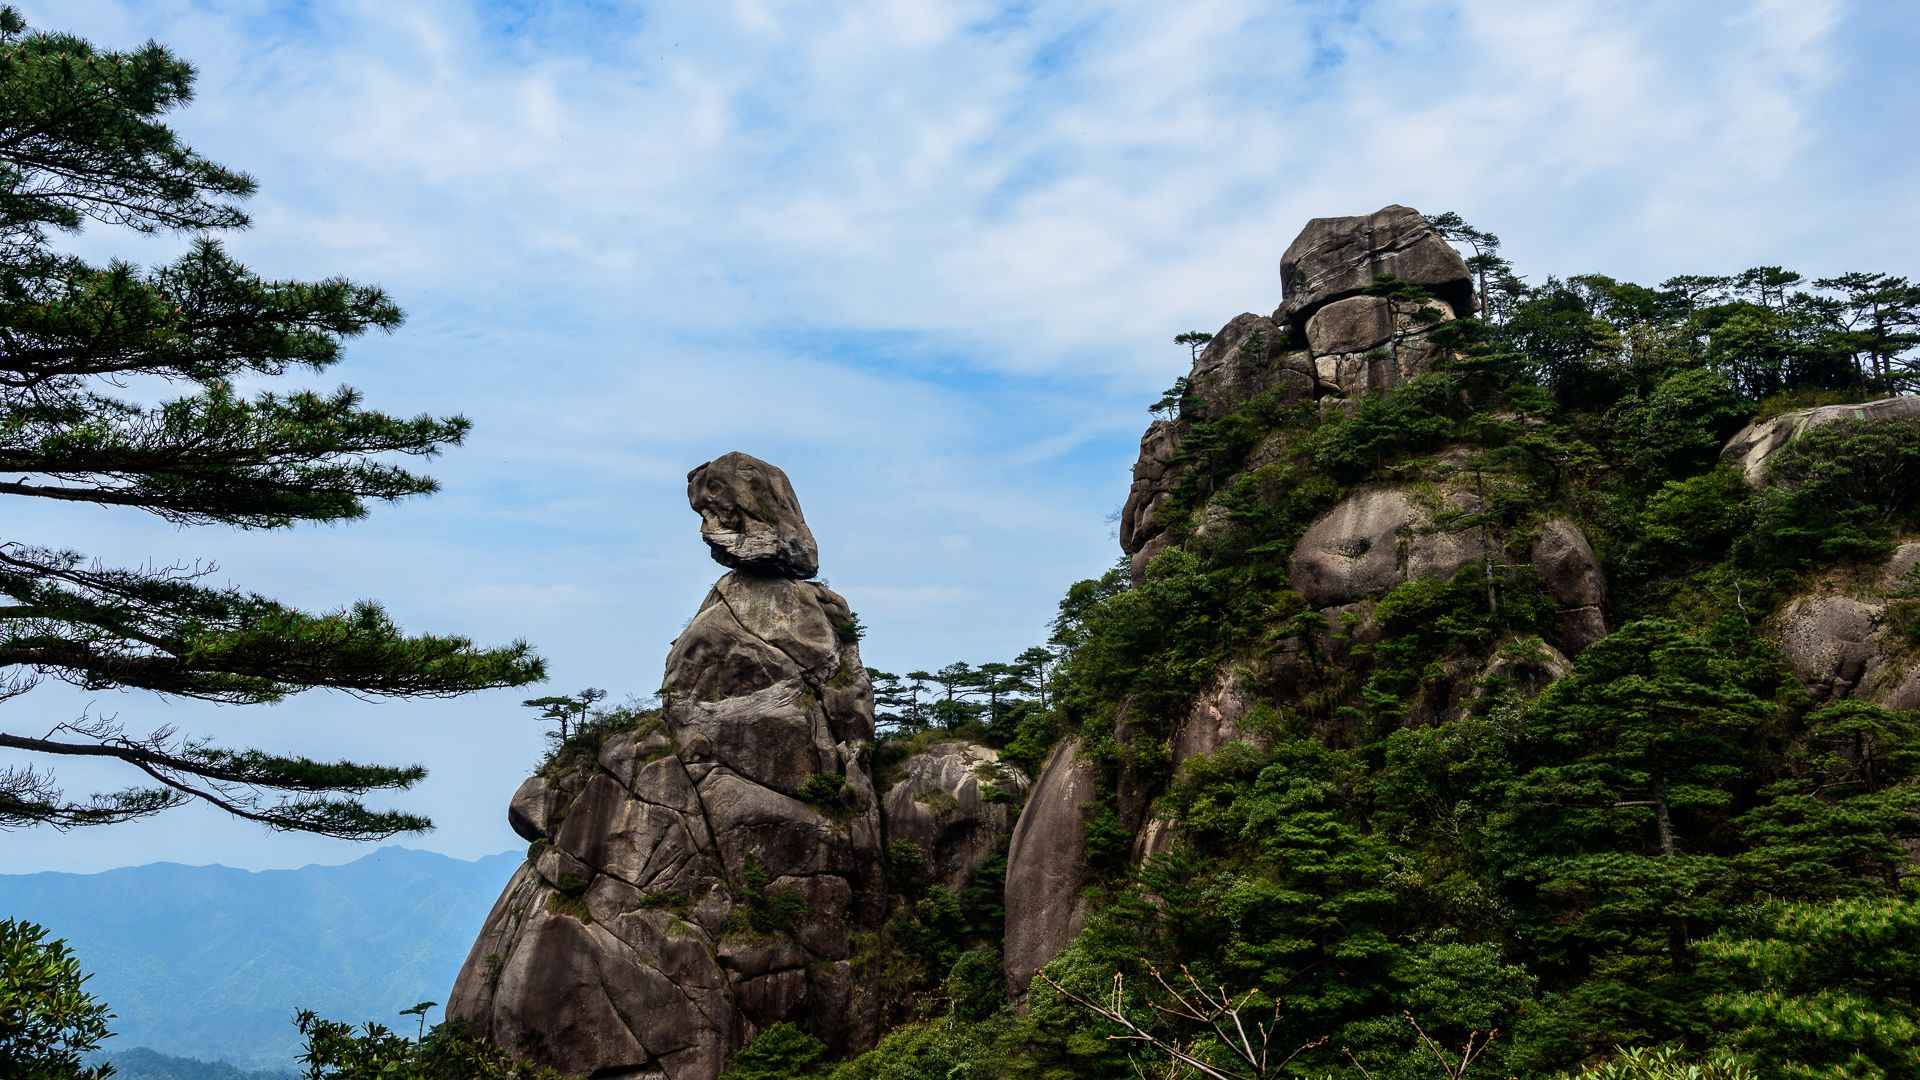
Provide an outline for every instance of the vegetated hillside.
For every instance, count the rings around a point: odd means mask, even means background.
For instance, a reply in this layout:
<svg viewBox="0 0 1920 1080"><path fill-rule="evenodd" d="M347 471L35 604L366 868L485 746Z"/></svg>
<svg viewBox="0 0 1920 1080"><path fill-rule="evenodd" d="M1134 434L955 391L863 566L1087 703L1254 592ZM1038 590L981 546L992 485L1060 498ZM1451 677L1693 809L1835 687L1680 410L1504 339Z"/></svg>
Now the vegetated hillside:
<svg viewBox="0 0 1920 1080"><path fill-rule="evenodd" d="M1005 967L1021 1011L961 948L972 934L936 901L894 903L873 985L911 1016L871 1053L831 1067L804 1031L781 1025L733 1056L735 1077L1137 1076L1128 1053L1165 1062L1067 996L1113 1005L1148 1033L1241 1075L1424 1077L1450 1075L1425 1043L1482 1049L1471 1076L1548 1076L1663 1043L1678 1062L1739 1054L1764 1076L1920 1076L1920 923L1910 851L1920 830L1920 406L1912 397L1837 409L1912 389L1920 293L1903 280L1863 274L1811 282L1777 267L1642 286L1597 276L1522 284L1484 234L1394 208L1360 218L1315 220L1282 260L1286 299L1272 317L1240 315L1211 337L1148 430L1120 532L1128 563L1071 589L1061 606L1045 698L921 672L939 710L910 693L881 720L981 739L1039 771L1006 861ZM1235 1071L1228 1046L1153 981L1157 969L1188 995L1220 986L1271 1032L1272 1069ZM1434 225L1481 253L1466 263L1434 250Z"/></svg>
<svg viewBox="0 0 1920 1080"><path fill-rule="evenodd" d="M517 853L467 861L421 851L387 847L346 865L254 872L215 866L157 864L85 875L50 873L0 876L0 912L39 923L70 943L93 978L87 987L117 1013L107 1056L146 1046L166 1054L229 1062L247 1068L291 1068L300 1043L292 1022L296 1007L310 1007L327 1015L405 1025L397 1011L421 1001L442 999L499 888L518 859Z"/></svg>

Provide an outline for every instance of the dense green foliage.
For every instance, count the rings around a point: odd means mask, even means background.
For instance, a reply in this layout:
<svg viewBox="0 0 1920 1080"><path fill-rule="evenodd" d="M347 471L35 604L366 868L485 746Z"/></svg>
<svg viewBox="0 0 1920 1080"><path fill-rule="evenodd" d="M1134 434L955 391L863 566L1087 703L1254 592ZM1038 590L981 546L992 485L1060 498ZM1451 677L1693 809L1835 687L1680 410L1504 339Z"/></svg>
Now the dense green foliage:
<svg viewBox="0 0 1920 1080"><path fill-rule="evenodd" d="M114 1073L111 1067L82 1063L109 1036L108 1022L113 1018L107 1007L86 992L79 960L63 941L49 940L43 927L9 918L0 920L0 1075L15 1080L103 1080Z"/></svg>
<svg viewBox="0 0 1920 1080"><path fill-rule="evenodd" d="M394 465L394 457L430 457L463 439L471 425L463 417L397 417L365 409L356 390L240 393L236 382L333 367L347 338L399 326L403 315L380 289L335 278L316 282L264 280L228 256L212 233L249 223L235 202L254 192L252 179L205 159L180 142L163 117L192 100L194 69L157 44L111 53L65 33L30 32L13 8L0 8L0 471L0 494L139 509L179 524L270 528L362 518L369 500L389 501L435 491L433 480ZM0 701L22 695L47 676L93 690L124 688L227 703L263 704L312 687L400 697L442 696L539 680L543 665L524 642L486 650L459 636L407 635L373 602L315 616L238 589L203 585L211 565L105 569L78 552L5 540L0 556ZM367 808L363 794L412 787L425 771L217 748L158 726L144 733L95 717L57 726L36 715L33 736L0 732L0 747L14 754L115 758L139 772L145 786L69 800L42 767L0 768L0 828L43 823L60 828L125 821L197 799L271 828L372 839L431 827L420 815ZM189 252L169 265L145 270L117 260L101 267L56 249L49 236L91 223L197 234ZM137 385L185 394L154 403L133 392Z"/></svg>

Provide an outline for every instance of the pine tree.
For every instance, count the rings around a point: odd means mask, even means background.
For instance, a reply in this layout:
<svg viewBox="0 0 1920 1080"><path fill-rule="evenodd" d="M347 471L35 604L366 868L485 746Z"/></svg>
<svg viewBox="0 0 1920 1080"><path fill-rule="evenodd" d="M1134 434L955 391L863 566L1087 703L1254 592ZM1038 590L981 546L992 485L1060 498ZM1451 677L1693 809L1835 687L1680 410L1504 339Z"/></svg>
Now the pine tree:
<svg viewBox="0 0 1920 1080"><path fill-rule="evenodd" d="M430 493L435 481L392 464L393 455L427 458L462 440L470 425L463 417L396 417L363 408L357 391L242 394L234 381L332 367L346 338L399 326L402 312L380 289L343 280L265 280L231 258L211 234L249 224L236 202L254 192L254 180L197 155L161 119L192 99L194 69L155 43L130 52L101 51L76 36L29 31L16 11L0 7L0 473L0 494L139 509L177 524L275 528L364 517L368 503ZM331 688L362 696L436 697L539 680L543 665L524 642L486 650L459 636L407 636L371 601L329 614L303 613L251 592L207 585L208 564L109 569L74 550L0 540L0 701L21 696L46 677L94 690L122 688L234 705L272 702L307 688ZM431 827L420 815L368 809L359 795L409 787L425 775L419 766L376 766L216 747L157 725L137 732L120 721L86 717L50 726L36 716L33 734L0 733L0 748L29 755L113 758L142 774L144 786L69 800L46 769L30 763L0 768L0 827L46 824L60 828L126 821L198 799L270 828L370 839ZM100 266L56 250L50 238L90 222L197 236L183 258L151 270L116 261ZM156 405L118 392L133 379L183 392Z"/></svg>
<svg viewBox="0 0 1920 1080"><path fill-rule="evenodd" d="M1669 622L1648 620L1627 625L1582 653L1574 670L1534 702L1514 754L1516 775L1497 818L1498 851L1524 934L1534 942L1542 970L1567 989L1534 1037L1553 1054L1579 1054L1653 1034L1664 1037L1691 1033L1689 1003L1699 997L1694 943L1721 925L1731 907L1744 898L1731 854L1736 836L1730 825L1745 778L1759 762L1772 711L1747 683L1747 672L1720 650Z"/></svg>

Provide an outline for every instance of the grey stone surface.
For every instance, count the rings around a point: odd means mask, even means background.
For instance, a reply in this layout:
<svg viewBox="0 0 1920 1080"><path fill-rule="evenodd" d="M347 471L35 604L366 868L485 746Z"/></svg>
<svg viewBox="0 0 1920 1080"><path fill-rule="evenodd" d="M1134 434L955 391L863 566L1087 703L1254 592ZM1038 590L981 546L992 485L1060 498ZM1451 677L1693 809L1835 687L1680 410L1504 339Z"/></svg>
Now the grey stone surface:
<svg viewBox="0 0 1920 1080"><path fill-rule="evenodd" d="M1733 436L1723 448L1722 458L1740 469L1749 483L1757 487L1764 483L1769 462L1779 450L1808 430L1839 422L1867 422L1896 419L1920 419L1920 396L1902 396L1862 404L1825 406L1785 413L1747 426Z"/></svg>
<svg viewBox="0 0 1920 1080"><path fill-rule="evenodd" d="M1608 633L1605 614L1607 598L1604 574L1587 538L1577 525L1563 518L1555 518L1544 522L1531 548L1531 561L1546 592L1557 603L1556 642L1568 656L1575 656Z"/></svg>
<svg viewBox="0 0 1920 1080"><path fill-rule="evenodd" d="M1302 324L1318 309L1335 301L1359 295L1380 275L1389 275L1426 287L1460 316L1472 312L1472 279L1462 257L1430 228L1418 211L1397 204L1366 215L1312 219L1284 252L1280 265L1284 301L1273 317L1277 324Z"/></svg>
<svg viewBox="0 0 1920 1080"><path fill-rule="evenodd" d="M1082 890L1087 882L1084 815L1098 793L1097 779L1076 738L1064 739L1049 755L1015 827L1009 851L1006 884L1006 933L1003 954L1009 989L1016 996L1025 995L1036 972L1061 951L1082 929L1087 912Z"/></svg>
<svg viewBox="0 0 1920 1080"><path fill-rule="evenodd" d="M994 749L966 742L940 742L906 759L899 767L899 778L889 786L883 803L890 841L911 841L926 855L930 882L958 891L1010 838L1019 804L1023 802L1031 785L1024 773L1002 762ZM990 789L1013 801L987 801Z"/></svg>
<svg viewBox="0 0 1920 1080"><path fill-rule="evenodd" d="M1485 554L1485 545L1476 528L1444 532L1435 527L1433 511L1415 500L1408 488L1385 486L1356 491L1312 524L1293 550L1289 569L1291 586L1316 608L1344 604L1381 595L1409 579L1420 577L1447 577ZM1474 504L1470 494L1449 491L1441 497L1455 509L1469 509Z"/></svg>
<svg viewBox="0 0 1920 1080"><path fill-rule="evenodd" d="M1893 619L1895 606L1914 603L1912 569L1920 563L1920 542L1910 541L1901 544L1864 584L1857 576L1844 576L1816 583L1814 588L1790 600L1770 622L1785 659L1818 702L1854 698L1900 711L1920 708L1920 654Z"/></svg>
<svg viewBox="0 0 1920 1080"><path fill-rule="evenodd" d="M758 574L805 579L819 572L817 547L786 474L777 467L736 450L692 470L688 476L689 504L701 516L701 534L714 558L725 566Z"/></svg>
<svg viewBox="0 0 1920 1080"><path fill-rule="evenodd" d="M1780 644L1789 664L1820 701L1849 697L1860 684L1879 652L1876 642L1884 609L1882 604L1836 593L1816 593L1793 598L1777 617Z"/></svg>

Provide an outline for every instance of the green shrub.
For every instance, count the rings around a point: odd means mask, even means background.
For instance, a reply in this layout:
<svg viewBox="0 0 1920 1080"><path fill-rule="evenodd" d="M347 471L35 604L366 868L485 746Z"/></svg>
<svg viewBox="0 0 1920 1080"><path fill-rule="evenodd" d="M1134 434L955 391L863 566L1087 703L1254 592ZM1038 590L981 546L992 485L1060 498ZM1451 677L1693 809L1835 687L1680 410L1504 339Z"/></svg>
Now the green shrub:
<svg viewBox="0 0 1920 1080"><path fill-rule="evenodd" d="M1652 480L1686 475L1712 467L1725 440L1748 420L1748 406L1725 375L1709 368L1691 368L1666 377L1645 399L1629 398L1614 411L1626 463L1641 479Z"/></svg>
<svg viewBox="0 0 1920 1080"><path fill-rule="evenodd" d="M1760 1080L1760 1075L1735 1057L1722 1053L1700 1058L1689 1055L1676 1046L1622 1049L1610 1058L1577 1071L1562 1074L1560 1080Z"/></svg>
<svg viewBox="0 0 1920 1080"><path fill-rule="evenodd" d="M1361 481L1395 458L1433 451L1458 437L1467 408L1461 397L1461 377L1450 373L1434 372L1420 376L1386 394L1361 397L1344 416L1321 425L1307 442L1314 467L1346 483Z"/></svg>
<svg viewBox="0 0 1920 1080"><path fill-rule="evenodd" d="M1920 420L1833 423L1807 432L1776 453L1768 465L1767 487L1759 494L1752 529L1736 546L1736 556L1761 569L1793 571L1819 563L1884 557L1899 526L1912 523L1920 506Z"/></svg>
<svg viewBox="0 0 1920 1080"><path fill-rule="evenodd" d="M998 949L991 946L979 946L963 952L953 963L944 982L944 989L955 1015L964 1020L974 1021L986 1019L1006 1004L1001 955Z"/></svg>
<svg viewBox="0 0 1920 1080"><path fill-rule="evenodd" d="M825 1061L827 1050L822 1042L792 1023L778 1023L764 1030L734 1056L721 1076L722 1080L797 1080L815 1071Z"/></svg>
<svg viewBox="0 0 1920 1080"><path fill-rule="evenodd" d="M844 777L836 773L816 773L809 776L802 784L798 793L801 800L819 806L830 808L844 808L851 796L852 791Z"/></svg>
<svg viewBox="0 0 1920 1080"><path fill-rule="evenodd" d="M1761 909L1746 928L1727 931L1703 944L1702 952L1720 992L1709 1001L1728 1043L1768 1064L1774 1075L1798 1080L1838 1076L1872 1078L1920 1075L1920 900L1908 897L1859 897L1825 903L1773 904Z"/></svg>
<svg viewBox="0 0 1920 1080"><path fill-rule="evenodd" d="M358 1027L342 1022L324 1019L308 1009L298 1012L295 1022L306 1043L300 1058L303 1080L568 1080L563 1074L518 1059L450 1022L436 1026L418 1042L371 1021Z"/></svg>
<svg viewBox="0 0 1920 1080"><path fill-rule="evenodd" d="M38 925L9 918L0 920L0 1076L20 1080L100 1080L113 1074L111 1066L89 1066L81 1064L110 1034L107 1023L114 1018L107 1006L86 993L78 959L63 940L47 941L47 931Z"/></svg>

